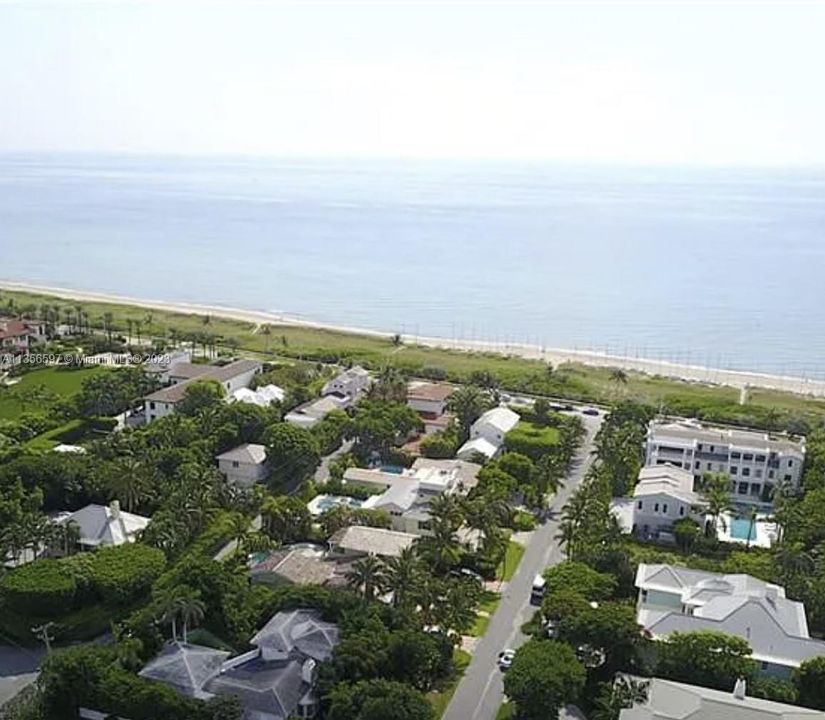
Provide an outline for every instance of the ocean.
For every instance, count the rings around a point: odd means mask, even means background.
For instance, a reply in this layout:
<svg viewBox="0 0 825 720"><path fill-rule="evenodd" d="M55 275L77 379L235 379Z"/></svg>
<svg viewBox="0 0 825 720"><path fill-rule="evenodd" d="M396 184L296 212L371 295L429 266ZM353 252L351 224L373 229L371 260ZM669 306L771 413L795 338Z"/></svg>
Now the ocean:
<svg viewBox="0 0 825 720"><path fill-rule="evenodd" d="M504 163L345 161L20 154L0 156L0 279L158 299L279 312L302 319L409 334L593 350L676 362L825 378L825 170L772 170L613 168Z"/></svg>

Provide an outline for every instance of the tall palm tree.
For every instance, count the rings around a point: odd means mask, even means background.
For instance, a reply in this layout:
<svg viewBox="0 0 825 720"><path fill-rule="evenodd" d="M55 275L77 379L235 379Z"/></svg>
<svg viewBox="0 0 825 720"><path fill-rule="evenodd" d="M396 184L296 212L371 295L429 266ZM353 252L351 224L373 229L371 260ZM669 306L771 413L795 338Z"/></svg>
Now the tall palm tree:
<svg viewBox="0 0 825 720"><path fill-rule="evenodd" d="M718 535L718 528L726 529L726 525L723 515L731 511L733 507L730 494L731 482L729 475L722 473L707 473L703 479L700 490L700 494L706 506L706 512L712 519L712 527L714 535Z"/></svg>
<svg viewBox="0 0 825 720"><path fill-rule="evenodd" d="M154 600L159 609L160 615L158 619L162 623L171 625L171 635L173 642L177 642L177 623L180 613L180 597L176 588L169 588L164 591L155 594Z"/></svg>
<svg viewBox="0 0 825 720"><path fill-rule="evenodd" d="M471 425L492 405L489 395L481 388L475 385L464 385L456 390L449 398L448 407L455 416L458 422L460 434L460 438L462 442L469 438Z"/></svg>
<svg viewBox="0 0 825 720"><path fill-rule="evenodd" d="M406 380L401 372L397 367L388 364L381 368L375 383L371 386L368 394L371 399L381 400L385 401L405 403L407 398L407 385Z"/></svg>
<svg viewBox="0 0 825 720"><path fill-rule="evenodd" d="M386 577L383 562L374 556L368 556L355 562L349 572L346 573L346 580L349 586L362 591L365 600L370 601L374 599L376 593L381 591L385 585Z"/></svg>
<svg viewBox="0 0 825 720"><path fill-rule="evenodd" d="M107 339L110 344L112 342L113 320L113 314L110 312L105 312L103 315L103 328L107 336Z"/></svg>
<svg viewBox="0 0 825 720"><path fill-rule="evenodd" d="M116 458L109 467L107 480L107 484L110 495L122 502L127 512L134 512L145 501L151 497L151 480L149 468L145 463L135 456L128 455Z"/></svg>
<svg viewBox="0 0 825 720"><path fill-rule="evenodd" d="M454 530L457 530L462 524L464 520L464 516L461 502L453 495L442 494L433 497L428 506L428 513L432 519L436 522L440 521L446 524Z"/></svg>
<svg viewBox="0 0 825 720"><path fill-rule="evenodd" d="M428 562L436 574L441 575L445 574L461 560L462 549L455 532L455 528L450 524L442 520L431 519L431 534L417 537L414 545L422 558Z"/></svg>
<svg viewBox="0 0 825 720"><path fill-rule="evenodd" d="M422 572L421 563L415 548L411 547L405 547L398 556L388 558L385 563L385 588L393 593L392 604L396 607L409 607L419 584Z"/></svg>
<svg viewBox="0 0 825 720"><path fill-rule="evenodd" d="M200 592L189 588L179 589L177 599L178 614L182 623L183 642L186 643L188 638L188 630L190 626L195 626L204 619L206 609L205 605L201 598Z"/></svg>

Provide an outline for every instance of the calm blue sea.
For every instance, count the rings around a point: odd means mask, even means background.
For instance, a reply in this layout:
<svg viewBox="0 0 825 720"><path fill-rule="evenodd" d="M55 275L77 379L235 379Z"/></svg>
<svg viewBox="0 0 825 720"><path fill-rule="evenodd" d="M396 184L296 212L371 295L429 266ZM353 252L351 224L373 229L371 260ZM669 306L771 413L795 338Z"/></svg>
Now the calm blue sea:
<svg viewBox="0 0 825 720"><path fill-rule="evenodd" d="M825 374L825 171L615 169L503 164L348 162L17 155L0 157L0 278L153 298L206 303L282 312L301 318L408 333L594 349L685 362L814 376Z"/></svg>

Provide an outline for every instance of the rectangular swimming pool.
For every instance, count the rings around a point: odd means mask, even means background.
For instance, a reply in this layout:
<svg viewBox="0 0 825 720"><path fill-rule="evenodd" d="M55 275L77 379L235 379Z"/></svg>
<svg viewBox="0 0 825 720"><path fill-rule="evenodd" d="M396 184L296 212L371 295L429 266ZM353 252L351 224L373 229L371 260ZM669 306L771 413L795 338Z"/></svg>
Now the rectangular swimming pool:
<svg viewBox="0 0 825 720"><path fill-rule="evenodd" d="M757 535L756 530L756 522L751 529L751 524L749 519L741 518L734 518L731 520L730 535L731 537L739 540L755 540ZM748 536L750 530L750 539Z"/></svg>

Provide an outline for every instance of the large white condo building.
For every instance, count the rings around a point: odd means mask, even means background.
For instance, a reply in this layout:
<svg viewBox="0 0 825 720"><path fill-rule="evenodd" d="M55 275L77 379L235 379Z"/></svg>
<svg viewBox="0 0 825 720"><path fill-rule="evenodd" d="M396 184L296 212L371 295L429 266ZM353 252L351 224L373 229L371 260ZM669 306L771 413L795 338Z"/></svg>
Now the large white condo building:
<svg viewBox="0 0 825 720"><path fill-rule="evenodd" d="M771 436L767 433L745 430L708 427L693 421L670 422L654 421L649 425L646 443L646 466L661 465L668 463L691 471L696 482L708 472L727 473L731 479L731 490L734 501L746 503L762 503L770 501L772 489L778 485L799 486L805 455L805 440Z"/></svg>

